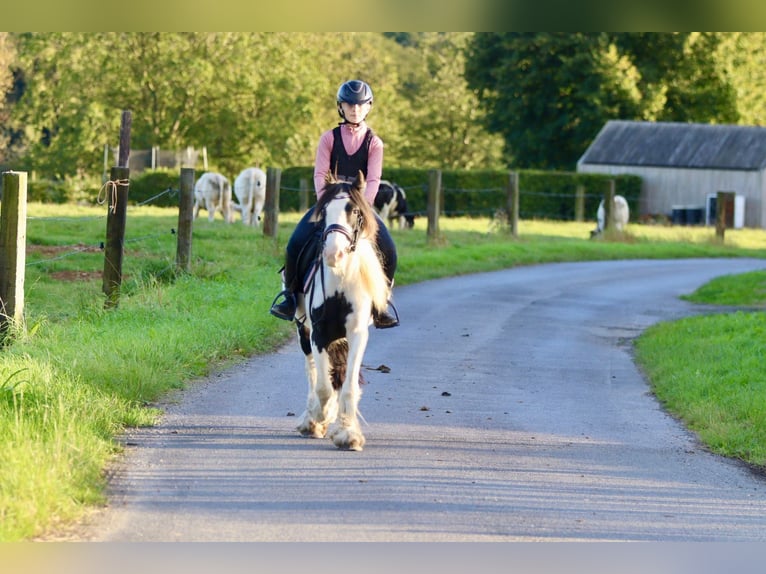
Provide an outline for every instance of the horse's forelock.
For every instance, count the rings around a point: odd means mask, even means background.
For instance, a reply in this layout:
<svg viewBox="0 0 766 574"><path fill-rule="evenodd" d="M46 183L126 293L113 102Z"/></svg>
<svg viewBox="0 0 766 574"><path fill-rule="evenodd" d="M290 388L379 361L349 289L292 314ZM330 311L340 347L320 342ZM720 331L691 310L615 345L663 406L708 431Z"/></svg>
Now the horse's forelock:
<svg viewBox="0 0 766 574"><path fill-rule="evenodd" d="M367 201L361 188L353 184L348 190L352 201L359 209L362 216L363 227L362 228L362 235L372 238L376 236L378 230L377 223L372 207Z"/></svg>

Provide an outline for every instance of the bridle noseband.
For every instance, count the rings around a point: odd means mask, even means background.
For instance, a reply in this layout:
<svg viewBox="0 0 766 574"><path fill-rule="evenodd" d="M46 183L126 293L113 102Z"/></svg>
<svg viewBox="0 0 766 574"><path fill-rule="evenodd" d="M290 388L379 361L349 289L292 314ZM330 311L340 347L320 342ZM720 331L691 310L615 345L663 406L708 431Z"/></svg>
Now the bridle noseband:
<svg viewBox="0 0 766 574"><path fill-rule="evenodd" d="M359 233L363 219L362 215L359 214L355 227L350 227L340 224L335 223L326 226L322 236L322 242L324 243L329 235L335 232L340 233L347 238L350 244L348 250L350 252L354 251L356 248ZM332 201L339 199L348 199L348 196L334 197Z"/></svg>

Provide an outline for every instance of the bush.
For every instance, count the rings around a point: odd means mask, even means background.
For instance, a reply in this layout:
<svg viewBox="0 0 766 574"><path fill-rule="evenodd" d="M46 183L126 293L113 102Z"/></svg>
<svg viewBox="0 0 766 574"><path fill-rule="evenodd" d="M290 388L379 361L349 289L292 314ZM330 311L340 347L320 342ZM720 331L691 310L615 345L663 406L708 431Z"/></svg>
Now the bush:
<svg viewBox="0 0 766 574"><path fill-rule="evenodd" d="M154 206L165 207L177 207L179 203L180 169L157 169L155 170L147 170L130 177L129 200L130 204L140 204L149 203ZM201 174L195 174L195 180ZM167 189L172 191L166 193Z"/></svg>

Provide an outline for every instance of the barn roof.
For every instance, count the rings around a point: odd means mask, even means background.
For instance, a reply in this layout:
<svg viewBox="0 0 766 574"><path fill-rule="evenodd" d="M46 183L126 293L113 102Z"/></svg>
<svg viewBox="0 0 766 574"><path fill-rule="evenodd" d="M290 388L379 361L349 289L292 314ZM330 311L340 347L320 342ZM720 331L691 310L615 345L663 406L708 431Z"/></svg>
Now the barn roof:
<svg viewBox="0 0 766 574"><path fill-rule="evenodd" d="M656 167L676 167L701 169L760 170L766 168L766 127L750 126L612 120L606 123L579 161L580 164L599 164Z"/></svg>

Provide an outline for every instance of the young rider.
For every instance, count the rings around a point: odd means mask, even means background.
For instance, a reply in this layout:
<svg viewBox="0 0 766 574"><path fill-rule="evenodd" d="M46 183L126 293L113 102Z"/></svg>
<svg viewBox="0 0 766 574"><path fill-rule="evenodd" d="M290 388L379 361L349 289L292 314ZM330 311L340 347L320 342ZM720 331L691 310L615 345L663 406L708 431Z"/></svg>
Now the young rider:
<svg viewBox="0 0 766 574"><path fill-rule="evenodd" d="M360 170L366 178L365 197L372 206L377 193L382 172L384 142L366 125L366 118L373 104L373 94L369 84L359 80L350 80L341 85L337 93L337 109L342 121L338 126L323 133L317 147L314 171L314 183L318 198L322 193L327 172L339 179L353 180ZM287 320L294 320L296 308L295 292L300 288L298 274L298 262L304 249L309 247L321 237L322 228L310 221L314 208L312 207L299 222L287 245L284 272L284 290L277 297L283 300L272 305L270 312L276 317ZM397 262L395 245L384 223L378 218L379 227L377 242L384 271L389 280L393 283ZM373 320L377 328L396 327L400 321L385 309L373 309Z"/></svg>

